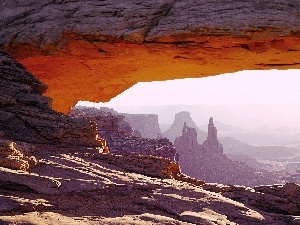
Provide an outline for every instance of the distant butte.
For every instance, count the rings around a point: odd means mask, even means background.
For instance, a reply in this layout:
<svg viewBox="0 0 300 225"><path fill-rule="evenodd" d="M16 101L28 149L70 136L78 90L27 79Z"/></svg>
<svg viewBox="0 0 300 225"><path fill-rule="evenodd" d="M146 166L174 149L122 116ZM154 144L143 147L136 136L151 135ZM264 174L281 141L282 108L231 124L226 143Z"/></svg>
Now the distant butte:
<svg viewBox="0 0 300 225"><path fill-rule="evenodd" d="M140 81L166 80L180 78L201 77L249 69L276 69L300 68L300 36L300 19L299 14L300 4L297 0L231 1L187 1L183 0L143 1L86 1L82 0L66 1L54 1L42 0L38 1L4 0L0 4L0 45L49 87L45 94L53 99L53 109L67 113L78 100L107 101Z"/></svg>
<svg viewBox="0 0 300 225"><path fill-rule="evenodd" d="M210 117L208 125L208 133L207 138L201 145L197 140L197 129L190 127L184 122L181 136L176 138L174 142L175 149L179 156L179 164L182 172L192 177L209 182L227 184L243 185L250 186L272 184L277 182L276 179L268 174L260 174L252 168L239 162L231 161L223 152L223 145L218 141L217 134L217 129L214 125L212 116Z"/></svg>

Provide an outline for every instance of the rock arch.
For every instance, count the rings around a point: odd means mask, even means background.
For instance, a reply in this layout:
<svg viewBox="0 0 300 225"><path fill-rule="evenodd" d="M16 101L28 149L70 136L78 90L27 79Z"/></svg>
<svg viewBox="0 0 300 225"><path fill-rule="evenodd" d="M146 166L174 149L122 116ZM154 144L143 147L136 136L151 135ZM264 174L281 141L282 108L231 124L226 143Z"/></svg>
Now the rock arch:
<svg viewBox="0 0 300 225"><path fill-rule="evenodd" d="M121 5L116 1L87 2L82 0L70 1L51 1L44 0L32 3L28 2L4 0L0 3L4 13L0 13L0 44L30 71L49 87L45 94L53 99L53 109L66 113L78 100L107 101L140 81L165 80L179 78L201 77L249 69L277 69L300 68L299 54L300 46L300 19L299 14L300 4L296 1L288 1L280 0L275 2L270 0L260 1L201 1L169 0L140 2L142 1L123 1Z"/></svg>

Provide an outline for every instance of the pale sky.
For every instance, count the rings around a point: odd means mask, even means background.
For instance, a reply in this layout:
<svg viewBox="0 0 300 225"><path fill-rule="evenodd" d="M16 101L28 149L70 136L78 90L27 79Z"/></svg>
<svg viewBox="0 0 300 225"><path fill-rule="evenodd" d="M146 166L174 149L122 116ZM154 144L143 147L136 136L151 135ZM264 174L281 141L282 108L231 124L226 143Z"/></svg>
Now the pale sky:
<svg viewBox="0 0 300 225"><path fill-rule="evenodd" d="M205 124L211 115L217 120L227 124L246 127L259 127L263 126L274 127L296 127L300 129L300 70L268 70L266 71L245 71L202 78L184 79L166 81L146 82L139 83L117 96L107 103L100 103L80 102L77 104L93 107L105 107L114 108L117 112L136 113L152 113L159 114L159 123L172 123L175 113L185 110L190 111L193 119L200 124ZM164 113L157 111L152 107L152 111L148 108L143 108L138 106L160 106L163 105L201 105L198 111L193 112L188 109L180 106L176 112L169 107L170 110Z"/></svg>
<svg viewBox="0 0 300 225"><path fill-rule="evenodd" d="M195 105L204 104L209 105L232 104L300 104L300 70L269 70L265 71L245 71L202 78L181 79L166 81L144 82L139 83L117 96L107 103L94 104L86 102L80 102L80 105L113 107L114 106L146 106L171 105L176 104Z"/></svg>

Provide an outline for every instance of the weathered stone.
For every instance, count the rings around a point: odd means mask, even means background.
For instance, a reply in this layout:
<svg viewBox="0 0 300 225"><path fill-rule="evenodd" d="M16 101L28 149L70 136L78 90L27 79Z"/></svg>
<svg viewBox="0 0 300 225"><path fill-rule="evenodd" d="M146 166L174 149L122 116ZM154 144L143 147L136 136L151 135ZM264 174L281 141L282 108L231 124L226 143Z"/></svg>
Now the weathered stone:
<svg viewBox="0 0 300 225"><path fill-rule="evenodd" d="M226 186L218 186L211 184L203 184L203 189L220 193L224 196L238 201L242 203L252 205L250 206L256 207L266 212L276 213L283 214L295 215L300 216L300 207L299 203L300 195L300 186L297 184L287 183L285 184L279 185L257 186L253 188L249 188L242 186L232 186L234 185Z"/></svg>
<svg viewBox="0 0 300 225"><path fill-rule="evenodd" d="M98 154L93 157L95 159L101 160L107 163L113 164L120 168L125 169L126 171L138 173L149 176L154 177L166 179L164 178L175 178L181 173L180 168L177 163L165 158L156 157L147 155L125 155L103 154Z"/></svg>
<svg viewBox="0 0 300 225"><path fill-rule="evenodd" d="M0 166L12 169L17 170L27 171L32 168L38 164L38 162L34 156L29 155L28 151L24 152L16 149L15 147L15 143L11 141L7 140L0 140Z"/></svg>
<svg viewBox="0 0 300 225"><path fill-rule="evenodd" d="M0 167L0 181L7 182L11 182L16 183L21 185L25 185L31 189L44 194L55 194L59 192L60 183L57 181L51 178L47 177L43 177L36 174L24 172L21 173L17 171L6 169Z"/></svg>
<svg viewBox="0 0 300 225"><path fill-rule="evenodd" d="M17 202L9 198L4 196L0 196L0 213L7 213L11 211L18 210L20 207L18 203L17 205Z"/></svg>
<svg viewBox="0 0 300 225"><path fill-rule="evenodd" d="M42 150L38 152L42 162L32 173L12 170L0 167L0 220L9 223L36 223L45 224L49 223L58 224L128 224L185 224L189 223L202 224L213 224L270 225L297 225L296 215L283 215L281 211L273 211L268 207L266 199L275 199L271 206L281 208L285 205L277 201L283 198L244 187L209 184L188 177L181 173L177 164L166 159L148 156L131 156L104 154L96 154L86 148L61 148L56 146L38 145ZM294 209L299 206L299 201L294 200ZM256 202L259 206L253 206L250 200ZM234 199L223 197L232 194ZM291 194L297 194L295 191L287 191ZM295 213L291 209L288 213ZM261 196L261 204L258 202ZM288 189L297 190L293 187Z"/></svg>
<svg viewBox="0 0 300 225"><path fill-rule="evenodd" d="M25 70L23 66L18 63L4 52L0 49L0 130L3 138L35 143L42 143L68 145L76 146L80 145L85 146L96 146L100 145L96 138L97 133L95 124L85 119L72 119L69 117L51 110L51 99L41 95L45 91L47 87L31 74ZM22 164L21 161L16 162L15 168Z"/></svg>
<svg viewBox="0 0 300 225"><path fill-rule="evenodd" d="M168 0L143 2L139 1L117 1L109 0L98 2L81 0L67 1L56 1L42 0L38 2L30 2L3 0L0 4L0 45L20 60L32 72L48 85L47 95L54 99L53 108L65 113L80 100L88 100L96 102L109 100L138 82L207 76L249 69L294 69L299 68L299 34L300 26L298 13L300 6L296 0L233 1L205 1Z"/></svg>

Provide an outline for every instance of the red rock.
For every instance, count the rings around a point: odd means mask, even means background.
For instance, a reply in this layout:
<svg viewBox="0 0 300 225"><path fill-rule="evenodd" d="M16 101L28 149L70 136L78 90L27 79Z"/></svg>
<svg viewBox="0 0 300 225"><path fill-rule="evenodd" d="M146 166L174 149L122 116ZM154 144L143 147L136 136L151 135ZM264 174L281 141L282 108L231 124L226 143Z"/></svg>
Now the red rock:
<svg viewBox="0 0 300 225"><path fill-rule="evenodd" d="M41 95L48 88L30 73L26 71L24 67L9 56L4 51L0 50L0 74L1 78L0 85L0 124L1 138L36 143L53 144L79 146L96 146L99 144L96 139L97 131L95 124L88 120L84 119L73 119L68 116L56 112L51 109L51 99Z"/></svg>
<svg viewBox="0 0 300 225"><path fill-rule="evenodd" d="M300 68L299 60L299 4L294 1L279 0L275 2L270 0L258 1L230 1L222 2L214 0L208 2L196 1L172 0L139 2L134 1L118 2L111 0L104 1L99 4L92 1L87 2L83 0L50 2L42 1L26 4L20 0L12 2L8 0L3 0L1 7L5 13L0 13L0 44L22 62L28 70L32 72L48 86L47 95L53 99L53 109L66 113L80 100L87 100L95 102L108 101L140 81L168 80L181 78L200 77L250 69L293 69Z"/></svg>

